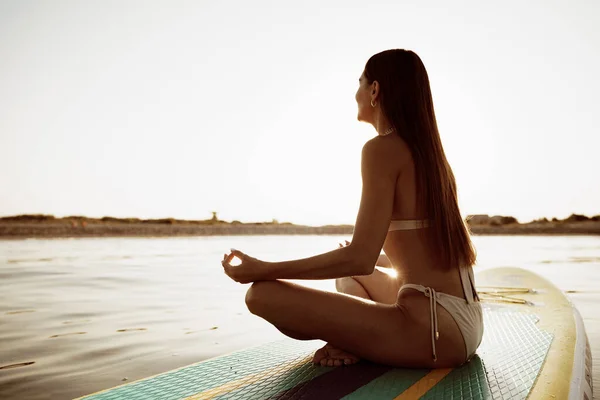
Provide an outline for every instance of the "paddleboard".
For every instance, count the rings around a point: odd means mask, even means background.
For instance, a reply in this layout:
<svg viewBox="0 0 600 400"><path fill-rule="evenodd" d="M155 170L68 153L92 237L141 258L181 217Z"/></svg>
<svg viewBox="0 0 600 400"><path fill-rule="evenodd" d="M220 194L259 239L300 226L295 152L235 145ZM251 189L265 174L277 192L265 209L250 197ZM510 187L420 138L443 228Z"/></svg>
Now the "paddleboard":
<svg viewBox="0 0 600 400"><path fill-rule="evenodd" d="M411 369L393 368L364 361L352 366L334 367L314 366L311 361L314 351L324 344L319 341L299 341L287 339L225 355L83 397L90 400L132 399L349 399L551 399L592 400L591 355L588 341L580 315L564 294L549 281L527 270L516 268L496 268L476 273L476 281L484 312L484 337L476 355L467 363L454 369Z"/></svg>

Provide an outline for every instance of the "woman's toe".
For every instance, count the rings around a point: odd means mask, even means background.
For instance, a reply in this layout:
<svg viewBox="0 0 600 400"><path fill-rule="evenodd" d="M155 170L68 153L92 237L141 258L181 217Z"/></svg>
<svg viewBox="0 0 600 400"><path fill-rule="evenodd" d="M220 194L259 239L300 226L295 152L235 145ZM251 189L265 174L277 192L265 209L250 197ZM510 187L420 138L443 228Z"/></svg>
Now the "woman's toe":
<svg viewBox="0 0 600 400"><path fill-rule="evenodd" d="M342 361L337 359L335 360L334 361L334 366L338 367L342 365Z"/></svg>
<svg viewBox="0 0 600 400"><path fill-rule="evenodd" d="M320 349L316 351L313 357L313 362L316 364L320 364L327 356L327 351L324 346L323 348Z"/></svg>

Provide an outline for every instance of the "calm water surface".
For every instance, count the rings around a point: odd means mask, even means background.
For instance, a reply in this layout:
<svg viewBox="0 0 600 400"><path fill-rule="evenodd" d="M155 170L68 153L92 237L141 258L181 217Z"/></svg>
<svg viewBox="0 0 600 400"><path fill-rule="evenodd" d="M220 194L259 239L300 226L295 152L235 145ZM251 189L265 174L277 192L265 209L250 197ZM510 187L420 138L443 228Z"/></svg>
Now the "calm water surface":
<svg viewBox="0 0 600 400"><path fill-rule="evenodd" d="M247 312L243 300L247 286L230 281L223 273L220 261L224 252L233 247L265 260L282 260L308 256L333 249L346 236L236 236L231 237L165 238L118 238L0 241L0 367L21 363L33 364L0 370L0 398L61 399L72 398L172 369L235 350L280 338L281 334L265 322ZM516 266L529 269L546 277L568 294L583 316L595 359L595 386L599 392L600 317L600 237L582 236L557 237L477 236L475 240L479 257L477 270L500 266ZM333 281L311 281L304 284L333 291Z"/></svg>

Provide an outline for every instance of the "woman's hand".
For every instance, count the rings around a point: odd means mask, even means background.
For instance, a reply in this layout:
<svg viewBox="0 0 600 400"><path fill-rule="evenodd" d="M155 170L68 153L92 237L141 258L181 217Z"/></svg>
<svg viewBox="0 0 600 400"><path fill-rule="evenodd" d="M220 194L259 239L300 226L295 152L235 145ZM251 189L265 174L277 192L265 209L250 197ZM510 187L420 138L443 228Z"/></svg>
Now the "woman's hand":
<svg viewBox="0 0 600 400"><path fill-rule="evenodd" d="M232 249L230 254L224 254L224 257L222 261L222 265L224 268L224 272L233 280L240 283L249 283L262 280L265 280L267 269L267 263L265 262L249 256L238 250ZM234 258L238 258L242 263L238 265L231 265L230 263Z"/></svg>

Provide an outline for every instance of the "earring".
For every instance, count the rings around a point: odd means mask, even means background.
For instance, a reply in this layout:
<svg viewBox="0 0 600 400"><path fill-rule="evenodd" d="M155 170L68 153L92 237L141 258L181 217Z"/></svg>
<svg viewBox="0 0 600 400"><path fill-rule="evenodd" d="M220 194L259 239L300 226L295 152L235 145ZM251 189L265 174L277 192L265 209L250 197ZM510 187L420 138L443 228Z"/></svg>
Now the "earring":
<svg viewBox="0 0 600 400"><path fill-rule="evenodd" d="M375 107L376 106L376 102L375 104L373 100L372 99L370 103L372 107Z"/></svg>

